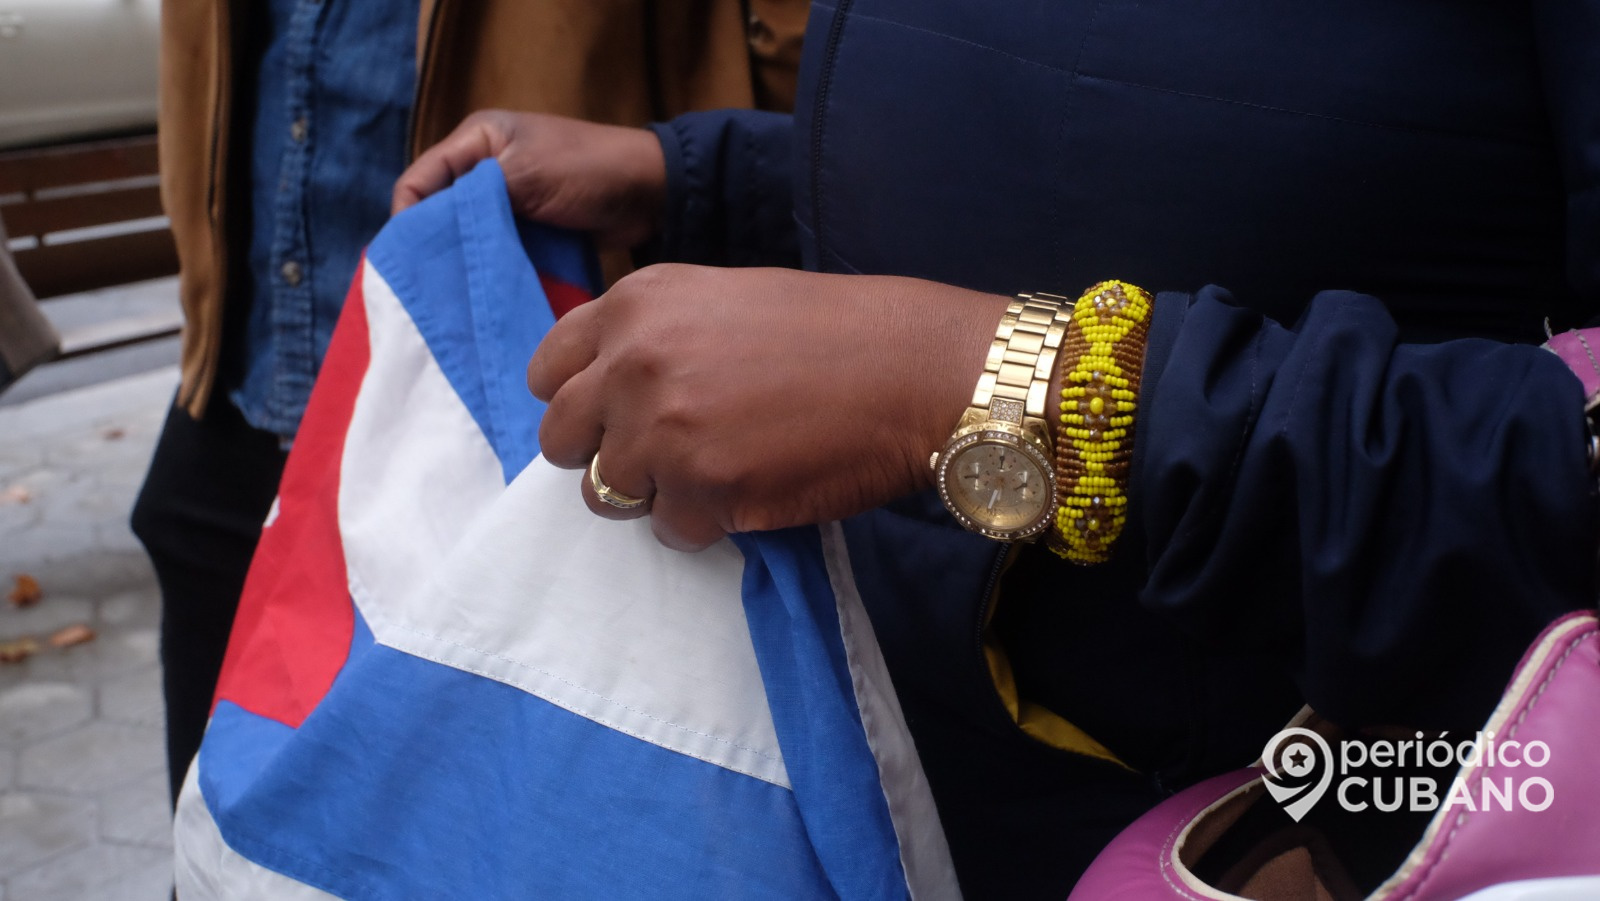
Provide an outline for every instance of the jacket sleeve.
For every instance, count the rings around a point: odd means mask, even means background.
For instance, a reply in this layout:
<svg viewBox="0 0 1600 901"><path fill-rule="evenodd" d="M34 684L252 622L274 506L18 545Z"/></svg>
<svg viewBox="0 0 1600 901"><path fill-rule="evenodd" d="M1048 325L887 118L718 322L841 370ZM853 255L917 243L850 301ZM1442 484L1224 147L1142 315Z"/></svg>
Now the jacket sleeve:
<svg viewBox="0 0 1600 901"><path fill-rule="evenodd" d="M1561 156L1559 161L1566 192L1566 255L1570 285L1591 302L1600 297L1600 49L1600 0L1544 0L1533 4L1548 114Z"/></svg>
<svg viewBox="0 0 1600 901"><path fill-rule="evenodd" d="M1145 602L1187 618L1213 638L1286 648L1307 700L1323 714L1348 722L1474 727L1498 698L1517 659L1541 628L1562 612L1595 605L1597 511L1580 382L1555 355L1537 347L1469 339L1422 346L1403 344L1383 306L1371 297L1332 292L1317 297L1293 329L1233 305L1225 292L1209 288L1194 296L1162 295L1152 329L1132 488L1150 565ZM1592 314L1600 311L1600 53L1600 1L1544 0L1533 5L1548 108L1566 190L1566 253L1569 289Z"/></svg>
<svg viewBox="0 0 1600 901"><path fill-rule="evenodd" d="M1150 563L1143 601L1187 620L1211 640L1284 651L1310 704L1336 721L1448 727L1474 724L1492 706L1520 654L1544 625L1563 612L1593 604L1597 522L1580 383L1558 357L1539 347L1469 339L1427 345L1403 344L1384 306L1373 298L1337 291L1317 296L1296 328L1283 327L1231 302L1226 292L1211 287L1195 295L1160 295L1146 363L1131 488Z"/></svg>
<svg viewBox="0 0 1600 901"><path fill-rule="evenodd" d="M666 162L668 191L659 254L661 260L723 266L777 266L797 268L801 265L793 214L791 171L792 116L784 114L745 110L722 110L687 114L652 127L662 145Z"/></svg>

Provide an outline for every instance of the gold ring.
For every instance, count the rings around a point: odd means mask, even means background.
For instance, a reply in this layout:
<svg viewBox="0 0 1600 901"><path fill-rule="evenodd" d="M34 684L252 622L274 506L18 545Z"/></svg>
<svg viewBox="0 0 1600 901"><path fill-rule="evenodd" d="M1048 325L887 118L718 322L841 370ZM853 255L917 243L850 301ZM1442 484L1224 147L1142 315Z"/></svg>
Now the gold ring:
<svg viewBox="0 0 1600 901"><path fill-rule="evenodd" d="M588 476L591 487L599 500L615 508L623 510L630 510L637 509L645 504L647 499L633 497L617 491L606 484L600 474L598 466L598 453L591 460L588 469Z"/></svg>

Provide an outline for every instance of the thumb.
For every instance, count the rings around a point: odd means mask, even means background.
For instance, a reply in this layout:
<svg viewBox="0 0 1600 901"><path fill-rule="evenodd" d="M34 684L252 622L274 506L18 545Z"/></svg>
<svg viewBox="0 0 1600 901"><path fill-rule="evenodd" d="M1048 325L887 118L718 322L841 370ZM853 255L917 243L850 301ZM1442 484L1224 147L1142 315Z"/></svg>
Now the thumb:
<svg viewBox="0 0 1600 901"><path fill-rule="evenodd" d="M500 111L487 111L472 114L449 135L423 153L404 171L395 184L391 199L391 214L396 214L450 185L455 180L469 171L481 160L496 156L511 142L511 129L506 121L513 115Z"/></svg>

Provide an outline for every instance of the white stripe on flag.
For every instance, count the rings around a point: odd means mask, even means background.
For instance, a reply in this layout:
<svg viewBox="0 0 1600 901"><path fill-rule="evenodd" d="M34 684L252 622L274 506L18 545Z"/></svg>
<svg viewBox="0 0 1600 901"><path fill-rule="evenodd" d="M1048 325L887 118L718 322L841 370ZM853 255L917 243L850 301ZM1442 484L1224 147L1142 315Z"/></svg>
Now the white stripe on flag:
<svg viewBox="0 0 1600 901"><path fill-rule="evenodd" d="M843 527L834 521L820 527L829 580L836 599L841 632L852 679L852 685L869 746L873 753L900 848L901 863L911 895L916 901L958 901L962 896L935 802L853 575Z"/></svg>
<svg viewBox="0 0 1600 901"><path fill-rule="evenodd" d="M499 459L445 376L390 286L370 263L364 263L363 292L367 313L371 360L348 425L339 489L339 519L346 565L358 605L376 632L378 621L394 621L393 602L414 592L460 538L464 526L505 489Z"/></svg>
<svg viewBox="0 0 1600 901"><path fill-rule="evenodd" d="M516 686L579 715L660 746L788 788L788 782L741 601L743 558L729 540L694 555L667 550L654 539L647 520L615 522L593 516L580 500L579 473L559 470L538 457L477 520L431 582L407 593L390 621L373 627L380 640L401 650Z"/></svg>

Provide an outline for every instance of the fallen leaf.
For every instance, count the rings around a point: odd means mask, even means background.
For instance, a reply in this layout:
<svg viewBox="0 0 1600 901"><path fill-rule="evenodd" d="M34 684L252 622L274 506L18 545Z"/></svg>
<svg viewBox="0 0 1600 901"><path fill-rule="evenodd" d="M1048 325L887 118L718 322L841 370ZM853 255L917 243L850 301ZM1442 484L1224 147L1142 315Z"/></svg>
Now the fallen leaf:
<svg viewBox="0 0 1600 901"><path fill-rule="evenodd" d="M102 434L104 439L110 441L119 440L126 436L126 431L122 428L118 427L114 427L105 430Z"/></svg>
<svg viewBox="0 0 1600 901"><path fill-rule="evenodd" d="M33 497L31 491L23 485L13 485L0 492L0 505L11 504L25 505L31 503Z"/></svg>
<svg viewBox="0 0 1600 901"><path fill-rule="evenodd" d="M42 597L42 591L37 579L27 574L16 574L14 585L8 596L9 603L17 607L29 607L38 603Z"/></svg>
<svg viewBox="0 0 1600 901"><path fill-rule="evenodd" d="M96 631L84 623L76 623L59 629L48 638L49 645L55 648L66 648L92 641L96 638Z"/></svg>
<svg viewBox="0 0 1600 901"><path fill-rule="evenodd" d="M0 664L8 664L21 662L37 653L39 649L36 640L30 637L0 641Z"/></svg>

